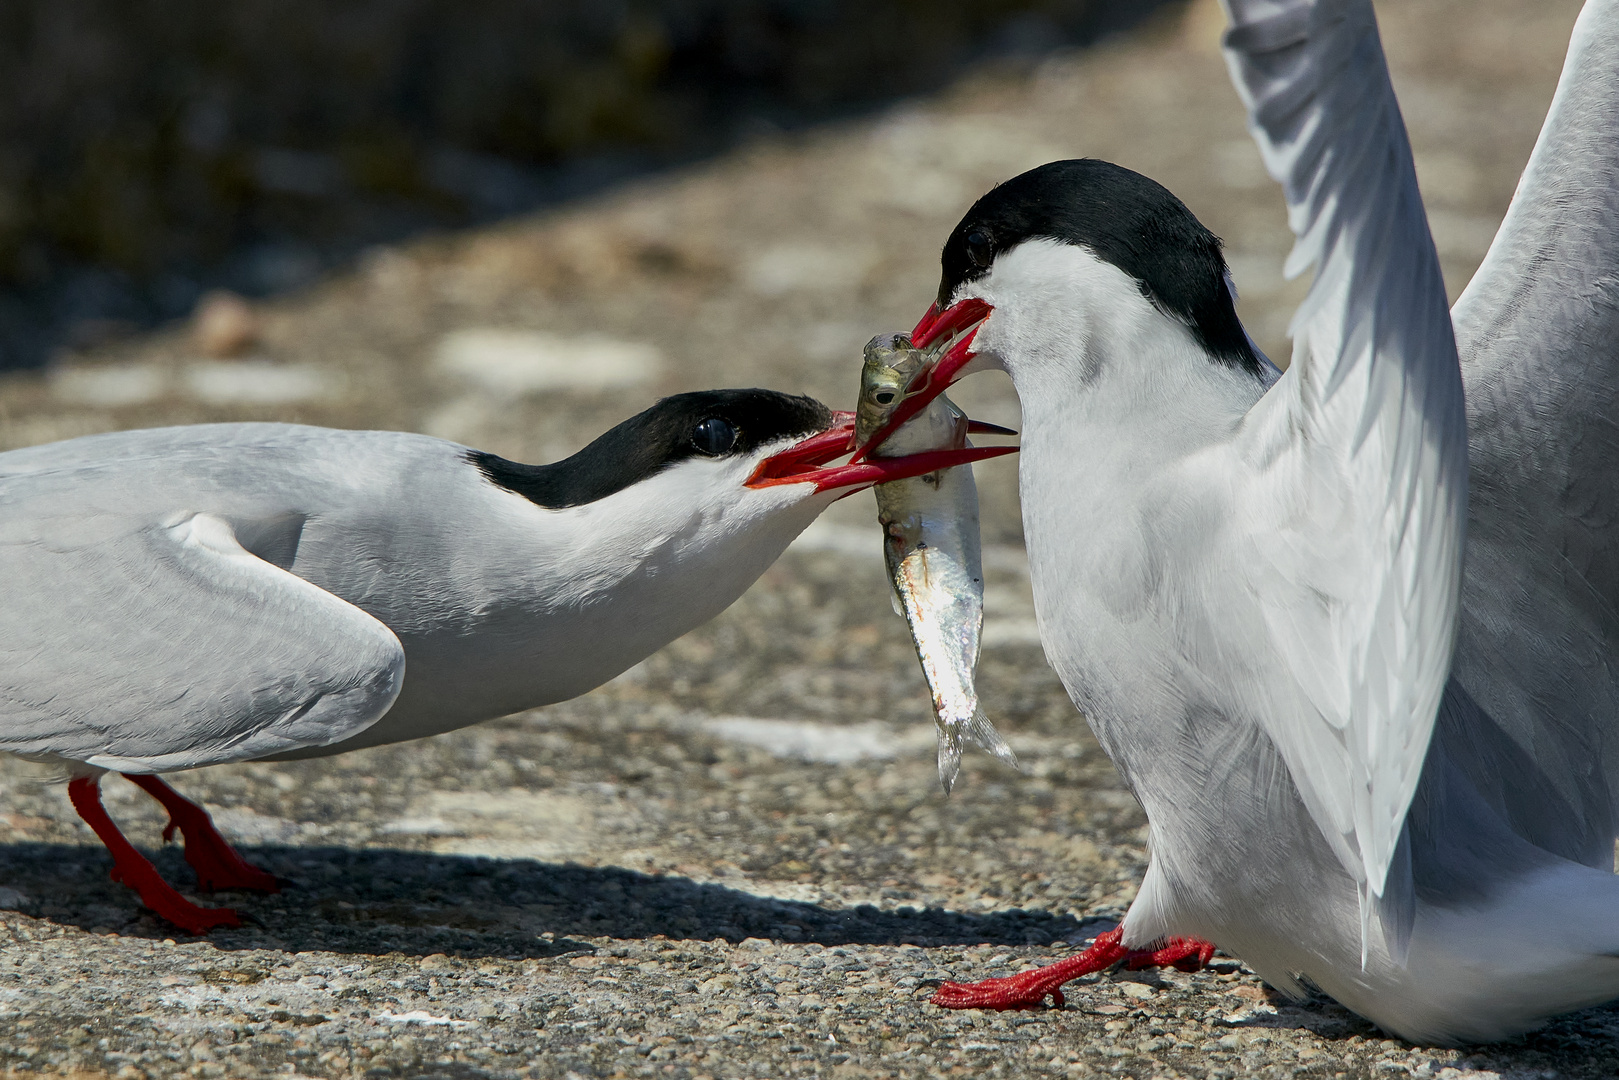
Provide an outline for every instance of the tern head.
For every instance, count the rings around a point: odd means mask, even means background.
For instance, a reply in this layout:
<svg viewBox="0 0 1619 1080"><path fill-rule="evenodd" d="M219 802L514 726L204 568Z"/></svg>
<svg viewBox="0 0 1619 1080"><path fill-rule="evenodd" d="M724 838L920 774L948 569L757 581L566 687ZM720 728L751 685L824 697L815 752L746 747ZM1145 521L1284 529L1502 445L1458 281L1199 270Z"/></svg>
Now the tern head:
<svg viewBox="0 0 1619 1080"><path fill-rule="evenodd" d="M467 459L489 481L539 508L507 505L530 528L545 535L546 565L535 570L555 583L548 597L553 604L601 610L610 647L595 648L586 667L613 659L607 677L721 611L743 593L834 500L875 483L919 475L1012 449L1000 447L948 450L855 464L838 463L852 453L853 414L834 412L814 399L755 388L687 393L667 398L612 428L573 456L548 465L525 465L471 450Z"/></svg>
<svg viewBox="0 0 1619 1080"><path fill-rule="evenodd" d="M832 501L877 483L910 477L1012 451L1010 447L963 448L856 463L839 462L853 451L854 414L834 411L815 399L762 389L729 389L685 393L668 397L610 429L572 457L547 465L525 465L473 450L469 458L488 479L550 510L642 514L668 522L681 517L697 517L709 524L747 530L778 516L806 524Z"/></svg>
<svg viewBox="0 0 1619 1080"><path fill-rule="evenodd" d="M968 372L990 366L1004 367L1018 379L1017 367L1057 369L1063 379L1091 380L1113 356L1151 364L1158 352L1179 350L1229 377L1259 384L1274 371L1245 332L1234 310L1235 295L1219 241L1174 194L1145 176L1103 161L1084 159L1049 163L1004 182L978 200L950 234L941 253L942 277L936 300L911 335L916 346L927 347L956 338L931 371L929 391L934 395ZM931 395L924 392L905 402L913 414ZM1127 376L1149 383L1145 369Z"/></svg>

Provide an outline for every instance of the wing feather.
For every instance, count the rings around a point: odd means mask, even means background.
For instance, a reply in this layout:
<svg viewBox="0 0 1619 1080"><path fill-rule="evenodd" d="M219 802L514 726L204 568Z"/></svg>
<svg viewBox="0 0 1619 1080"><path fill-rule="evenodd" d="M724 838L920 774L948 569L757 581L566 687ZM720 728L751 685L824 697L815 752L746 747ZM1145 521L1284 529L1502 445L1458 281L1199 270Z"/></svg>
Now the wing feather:
<svg viewBox="0 0 1619 1080"><path fill-rule="evenodd" d="M1611 866L1619 789L1619 706L1615 652L1619 640L1619 316L1619 0L1590 0L1579 17L1551 109L1500 231L1452 313L1468 392L1473 478L1462 624L1454 675L1520 753L1527 774L1513 781L1540 790L1536 798L1515 797L1498 778L1474 777L1524 836L1548 850L1594 866Z"/></svg>
<svg viewBox="0 0 1619 1080"><path fill-rule="evenodd" d="M7 583L0 615L0 749L47 758L63 758L127 772L152 772L246 759L340 741L381 717L398 694L404 670L404 650L390 629L355 606L243 550L228 522L209 514L180 514L165 522L65 505L60 498L37 499L31 508L15 489L0 489L0 579Z"/></svg>
<svg viewBox="0 0 1619 1080"><path fill-rule="evenodd" d="M1461 382L1442 280L1371 7L1365 0L1229 0L1228 62L1267 168L1283 186L1297 242L1286 265L1291 275L1317 265L1313 287L1292 322L1293 364L1246 419L1245 447L1261 471L1243 506L1251 544L1252 583L1285 672L1257 719L1278 747L1306 806L1350 873L1361 883L1363 920L1381 897L1422 765L1452 657L1461 568L1467 477L1466 429Z"/></svg>

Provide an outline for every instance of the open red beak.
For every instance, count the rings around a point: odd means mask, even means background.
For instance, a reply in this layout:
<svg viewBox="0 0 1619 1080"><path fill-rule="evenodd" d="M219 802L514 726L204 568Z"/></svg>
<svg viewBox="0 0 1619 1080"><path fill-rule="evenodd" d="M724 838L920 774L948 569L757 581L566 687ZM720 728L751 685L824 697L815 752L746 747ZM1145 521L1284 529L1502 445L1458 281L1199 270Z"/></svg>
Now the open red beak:
<svg viewBox="0 0 1619 1080"><path fill-rule="evenodd" d="M757 488L796 483L813 483L817 492L847 487L849 493L871 485L918 476L945 468L975 462L1016 452L1017 446L967 447L930 451L918 454L833 465L829 463L850 453L854 440L854 413L835 412L833 427L803 440L789 448L764 460L746 482L746 486ZM970 422L968 432L1010 433L1005 429L993 425Z"/></svg>
<svg viewBox="0 0 1619 1080"><path fill-rule="evenodd" d="M933 365L920 374L887 422L870 436L865 444L856 449L850 462L860 462L897 429L922 411L958 377L960 372L977 354L971 350L971 344L981 323L994 309L982 299L968 298L941 311L936 303L931 306L911 334L912 344L919 349L966 331Z"/></svg>

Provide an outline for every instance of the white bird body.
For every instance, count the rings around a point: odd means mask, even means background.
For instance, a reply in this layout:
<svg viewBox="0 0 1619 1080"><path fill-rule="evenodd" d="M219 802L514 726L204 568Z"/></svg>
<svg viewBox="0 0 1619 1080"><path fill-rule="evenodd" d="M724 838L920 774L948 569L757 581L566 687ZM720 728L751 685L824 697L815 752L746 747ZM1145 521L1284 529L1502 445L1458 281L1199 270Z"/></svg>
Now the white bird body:
<svg viewBox="0 0 1619 1080"><path fill-rule="evenodd" d="M1500 238L1455 313L1464 363L1459 365L1440 277L1369 4L1361 0L1235 0L1227 53L1269 168L1284 185L1298 242L1289 268L1318 264L1316 282L1294 322L1294 363L1281 375L1246 342L1221 279L1217 244L1166 191L1102 163L1055 163L1008 182L969 211L946 246L938 318L953 331L978 319L972 366L998 365L1010 373L1024 409L1020 485L1036 608L1046 654L1149 816L1150 866L1122 927L1122 948L1190 934L1216 942L1287 993L1312 983L1391 1032L1425 1042L1487 1041L1530 1029L1557 1013L1619 998L1619 881L1613 870L1619 583L1619 332L1619 2L1592 0L1580 21L1557 100ZM958 1004L974 1004L974 987L949 986Z"/></svg>
<svg viewBox="0 0 1619 1080"><path fill-rule="evenodd" d="M1004 448L953 450L822 468L851 450L852 419L814 401L757 389L676 394L622 423L567 460L544 466L525 466L427 436L268 424L221 424L108 434L0 453L0 748L63 768L74 806L114 854L113 877L138 889L148 906L191 933L237 922L233 911L197 907L177 894L120 834L101 805L96 784L105 769L124 773L168 807L202 887L275 889L274 877L241 861L198 808L151 774L230 761L319 755L429 735L573 697L604 682L730 605L832 500L858 488L1004 452Z"/></svg>
<svg viewBox="0 0 1619 1080"><path fill-rule="evenodd" d="M434 734L519 710L571 698L601 684L733 602L833 496L807 500L790 485L766 489L746 505L728 497L729 485L710 483L710 469L728 470L741 491L752 461L693 462L654 488L654 499L634 486L581 506L552 511L478 477L465 448L429 437L393 432L354 432L271 424L232 424L119 433L0 454L0 560L10 577L68 545L88 553L75 571L117 560L121 545L155 543L181 550L199 520L217 522L215 545L241 544L274 572L237 597L234 618L202 627L214 656L233 655L217 636L258 620L281 589L314 598L305 582L370 616L355 630L372 638L380 673L371 706L399 694L377 723L366 706L345 711L318 740L268 730L246 745L233 730L171 750L174 728L145 713L160 739L152 745L106 740L109 727L131 724L139 710L125 697L100 698L86 713L81 746L63 744L63 732L7 706L0 747L132 772L160 771L298 750L324 753ZM335 660L351 650L356 634L327 625L313 628L322 654ZM116 648L126 613L104 607L105 633L82 634L85 649ZM8 619L28 618L31 609L53 624L68 593L41 590L38 609L13 604ZM52 701L67 693L99 691L83 676L62 680ZM198 722L218 722L215 703L193 692ZM259 656L266 672L292 671L287 654ZM64 669L85 659L57 648L54 661ZM37 640L61 646L63 633L46 628ZM99 605L111 597L90 592L86 604ZM158 667L172 681L182 672Z"/></svg>
<svg viewBox="0 0 1619 1080"><path fill-rule="evenodd" d="M1619 996L1619 878L1539 851L1466 803L1478 799L1461 776L1429 777L1418 795L1418 815L1437 803L1437 821L1413 821L1413 843L1425 846L1405 954L1373 932L1363 970L1359 888L1301 799L1282 754L1254 711L1256 690L1271 696L1262 706L1309 711L1308 698L1280 675L1265 608L1274 598L1250 587L1255 573L1274 573L1256 548L1277 533L1266 491L1275 481L1275 461L1254 460L1244 420L1267 386L1256 378L1245 401L1179 328L1124 293L1135 289L1120 271L1068 246L1069 280L1084 279L1085 310L1112 323L1087 336L1098 373L1086 383L1057 375L1062 365L1008 364L1024 408L1020 484L1036 612L1047 657L1148 814L1150 866L1123 924L1125 944L1140 947L1162 938L1191 935L1214 941L1283 991L1302 992L1299 975L1391 1031L1424 1041L1486 1040L1511 1034L1543 1018ZM1004 355L992 316L975 341L984 355ZM1465 713L1435 742L1432 757L1446 752L1446 738L1466 740ZM1357 539L1350 523L1322 518L1348 547ZM1108 356L1098 344L1129 339L1129 353ZM1148 363L1158 378L1149 386L1133 375ZM1433 852L1473 842L1489 852ZM1296 512L1307 522L1321 512L1307 501ZM1349 565L1348 553L1327 552L1329 564ZM1037 254L1049 276L1055 251Z"/></svg>

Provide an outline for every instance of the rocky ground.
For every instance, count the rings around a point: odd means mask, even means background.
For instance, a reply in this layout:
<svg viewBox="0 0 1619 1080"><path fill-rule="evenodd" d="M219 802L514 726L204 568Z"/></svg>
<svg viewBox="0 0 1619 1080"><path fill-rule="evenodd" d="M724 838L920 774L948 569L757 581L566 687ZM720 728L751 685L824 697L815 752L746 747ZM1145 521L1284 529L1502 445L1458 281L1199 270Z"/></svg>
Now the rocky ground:
<svg viewBox="0 0 1619 1080"><path fill-rule="evenodd" d="M902 623L889 612L868 497L838 503L735 608L586 698L423 742L305 763L220 767L177 777L251 858L292 882L279 896L218 895L252 919L245 928L190 940L142 911L57 787L25 763L5 763L0 876L0 1071L85 1077L559 1077L1012 1076L1609 1077L1619 1073L1619 1011L1589 1011L1509 1044L1462 1052L1392 1041L1328 1001L1282 1002L1231 958L1202 973L1114 974L1073 983L1066 1009L1016 1014L948 1013L925 1003L937 981L1004 974L1056 958L1120 917L1144 866L1144 820L1043 661L1034 627L1011 463L980 467L989 584L981 696L1026 765L1021 776L978 754L948 800L937 790L926 701ZM1270 352L1285 357L1285 319L1304 288L1279 277L1288 239L1278 193L1263 177L1214 44L1218 10L1203 0L1125 39L1024 72L978 72L941 96L662 176L550 216L374 252L356 274L259 306L214 305L200 322L0 382L0 447L123 427L248 417L429 431L528 461L560 457L665 391L757 383L852 402L859 346L872 333L911 325L935 289L937 246L965 205L992 182L1044 160L1086 154L1113 158L1165 181L1226 239L1248 322ZM1484 252L1543 116L1577 5L1567 0L1398 0L1379 7L1448 280L1456 293ZM158 808L126 782L107 781L110 810L182 888L192 880L176 846L162 847ZM1016 425L1017 404L1003 378L980 375L958 397L976 416Z"/></svg>

